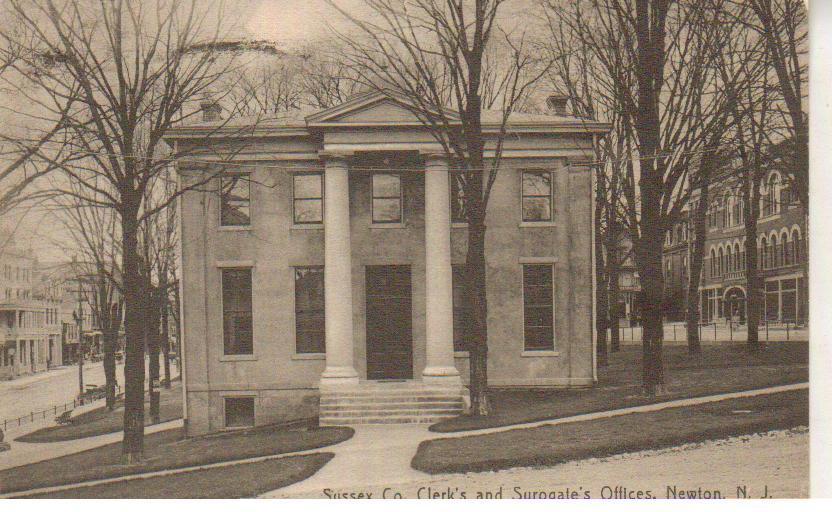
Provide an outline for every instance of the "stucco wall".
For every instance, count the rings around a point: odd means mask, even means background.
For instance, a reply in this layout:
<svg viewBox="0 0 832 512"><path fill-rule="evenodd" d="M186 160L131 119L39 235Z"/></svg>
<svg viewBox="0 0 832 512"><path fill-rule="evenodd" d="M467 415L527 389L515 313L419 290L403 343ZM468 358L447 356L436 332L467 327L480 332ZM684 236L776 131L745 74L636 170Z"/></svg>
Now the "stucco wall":
<svg viewBox="0 0 832 512"><path fill-rule="evenodd" d="M189 434L197 434L223 428L222 396L236 393L255 394L258 424L317 414L317 383L325 364L323 356L295 355L293 266L324 264L323 230L292 226L292 174L282 169L268 169L261 164L254 167L251 201L251 229L220 229L218 195L204 190L187 192L182 203L183 311ZM591 177L588 168L566 167L566 160L538 159L508 159L494 186L487 219L487 288L489 300L489 377L492 385L588 385L592 383L591 286ZM361 378L366 377L365 266L384 264L411 265L414 376L419 379L425 358L424 176L414 172L404 174L404 227L376 228L370 222L370 174L354 170L350 176L350 196L355 367ZM555 273L555 351L544 354L523 354L522 262L554 263ZM254 356L223 357L220 273L223 265L252 265ZM540 227L520 227L520 167L555 168L554 223ZM451 233L453 263L464 263L467 229L454 226ZM320 167L318 160L272 162L301 170ZM188 184L211 169L183 168L183 184ZM467 358L458 353L456 364L467 382ZM282 153L279 140L263 144L276 154ZM558 146L577 148L578 141L563 139Z"/></svg>

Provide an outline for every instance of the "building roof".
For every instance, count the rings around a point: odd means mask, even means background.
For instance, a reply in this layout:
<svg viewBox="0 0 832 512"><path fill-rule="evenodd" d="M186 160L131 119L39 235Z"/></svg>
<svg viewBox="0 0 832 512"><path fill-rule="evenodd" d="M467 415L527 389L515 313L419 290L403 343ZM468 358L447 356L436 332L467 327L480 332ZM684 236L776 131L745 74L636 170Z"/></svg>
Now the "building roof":
<svg viewBox="0 0 832 512"><path fill-rule="evenodd" d="M400 95L386 91L372 91L359 94L347 99L344 103L323 110L301 109L289 111L276 116L253 116L214 121L199 120L170 130L167 135L168 139L188 138L210 136L238 137L288 134L297 135L329 127L414 126L426 124L413 114L414 107L408 106L409 100ZM576 116L545 113L510 112L508 123L508 131L552 131L605 133L610 129L608 124ZM481 120L485 131L493 131L499 128L503 115L502 110L483 110ZM450 123L459 124L458 115L454 112L447 112L446 116ZM382 111L381 106L388 106L388 111ZM376 110L375 116L366 113Z"/></svg>

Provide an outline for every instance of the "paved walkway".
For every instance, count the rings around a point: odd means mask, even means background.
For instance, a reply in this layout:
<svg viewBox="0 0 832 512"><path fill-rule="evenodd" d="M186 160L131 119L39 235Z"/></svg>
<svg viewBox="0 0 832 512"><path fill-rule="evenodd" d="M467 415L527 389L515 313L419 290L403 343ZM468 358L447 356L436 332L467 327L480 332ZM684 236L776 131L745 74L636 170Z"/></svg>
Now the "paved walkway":
<svg viewBox="0 0 832 512"><path fill-rule="evenodd" d="M334 453L335 457L312 477L289 486L265 494L260 497L277 498L305 496L325 498L324 490L347 489L356 491L384 484L400 484L428 479L430 476L411 467L410 463L421 441L442 438L472 436L549 425L554 425L612 417L635 413L656 411L664 409L696 405L724 400L790 391L808 388L808 382L753 390L720 394L578 415L563 418L463 432L439 433L429 431L427 425L405 426L374 425L358 426L353 438L333 447L328 447L326 451Z"/></svg>
<svg viewBox="0 0 832 512"><path fill-rule="evenodd" d="M471 431L448 433L429 432L427 425L377 425L357 426L353 438L336 445L299 452L232 461L207 465L126 476L4 495L0 497L13 497L135 479L182 473L214 467L220 467L317 452L331 452L336 456L312 477L287 487L266 493L260 497L289 497L310 496L323 498L325 489L361 489L387 484L402 484L430 479L430 475L411 469L410 462L420 442L431 439L477 435L545 425L553 425L696 405L724 400L804 389L808 389L808 382L753 390L720 394L573 416L557 419ZM76 452L117 441L122 434L116 433L82 440L39 444L47 448L60 446L58 455L53 448L29 455L31 460L23 464ZM147 433L181 426L181 419L147 428ZM24 443L16 443L13 450ZM0 454L0 465L4 455Z"/></svg>

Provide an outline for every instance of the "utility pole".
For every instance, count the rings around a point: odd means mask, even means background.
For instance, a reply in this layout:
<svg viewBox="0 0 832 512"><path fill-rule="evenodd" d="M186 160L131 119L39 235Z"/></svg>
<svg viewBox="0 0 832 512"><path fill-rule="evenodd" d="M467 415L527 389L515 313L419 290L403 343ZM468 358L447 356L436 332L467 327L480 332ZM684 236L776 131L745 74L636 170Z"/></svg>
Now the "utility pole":
<svg viewBox="0 0 832 512"><path fill-rule="evenodd" d="M84 391L83 372L84 351L83 350L83 314L82 291L82 282L79 276L78 281L78 310L76 319L78 332L78 339L79 343L78 350L78 368L79 390L79 395L83 396Z"/></svg>

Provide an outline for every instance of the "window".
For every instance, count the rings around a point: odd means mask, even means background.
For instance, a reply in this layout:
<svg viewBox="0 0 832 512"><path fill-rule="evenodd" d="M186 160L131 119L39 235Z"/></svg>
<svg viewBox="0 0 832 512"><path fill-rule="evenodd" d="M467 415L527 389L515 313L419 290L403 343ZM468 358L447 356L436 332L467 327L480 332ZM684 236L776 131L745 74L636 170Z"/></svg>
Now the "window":
<svg viewBox="0 0 832 512"><path fill-rule="evenodd" d="M398 223L402 222L402 209L401 176L393 174L374 174L372 177L372 223Z"/></svg>
<svg viewBox="0 0 832 512"><path fill-rule="evenodd" d="M466 351L467 347L464 338L466 329L470 327L470 309L464 299L465 295L464 286L464 279L465 265L452 265L452 272L453 304L453 345L455 351Z"/></svg>
<svg viewBox="0 0 832 512"><path fill-rule="evenodd" d="M467 223L467 218L465 210L464 189L464 176L460 173L450 173L450 199L451 223Z"/></svg>
<svg viewBox="0 0 832 512"><path fill-rule="evenodd" d="M220 222L221 226L250 226L250 174L235 174L220 177L221 185L221 217Z"/></svg>
<svg viewBox="0 0 832 512"><path fill-rule="evenodd" d="M323 224L323 175L319 173L313 174L297 174L293 176L293 219L295 224Z"/></svg>
<svg viewBox="0 0 832 512"><path fill-rule="evenodd" d="M522 174L522 218L523 222L544 222L552 220L552 173L548 171L524 171Z"/></svg>
<svg viewBox="0 0 832 512"><path fill-rule="evenodd" d="M524 350L529 351L554 350L553 307L553 266L548 264L525 264L523 268L524 331Z"/></svg>
<svg viewBox="0 0 832 512"><path fill-rule="evenodd" d="M325 353L324 280L324 267L296 267L295 272L295 307L296 353Z"/></svg>
<svg viewBox="0 0 832 512"><path fill-rule="evenodd" d="M254 397L227 397L224 399L225 411L225 428L253 427L255 423L254 418Z"/></svg>
<svg viewBox="0 0 832 512"><path fill-rule="evenodd" d="M253 354L252 309L252 292L251 269L222 269L222 302L223 309L224 355L236 355Z"/></svg>

